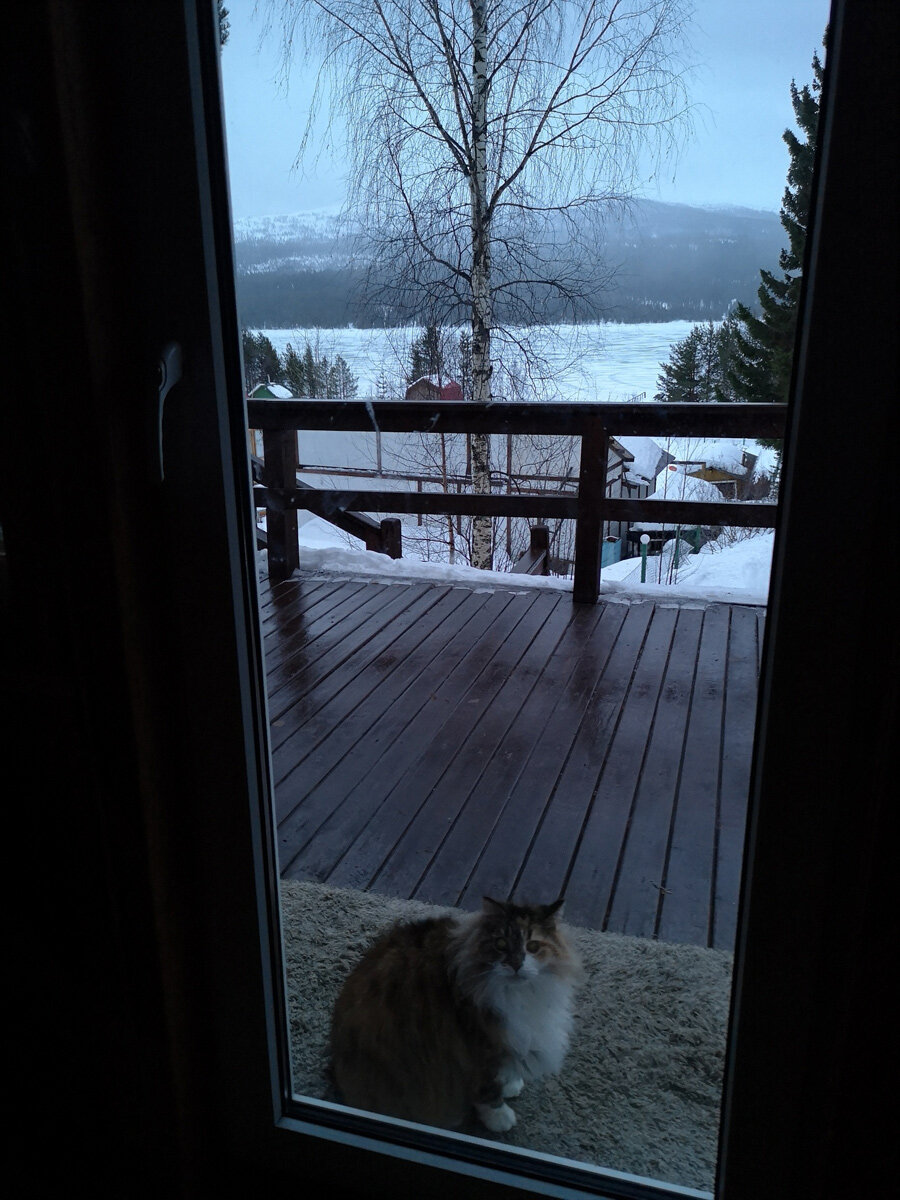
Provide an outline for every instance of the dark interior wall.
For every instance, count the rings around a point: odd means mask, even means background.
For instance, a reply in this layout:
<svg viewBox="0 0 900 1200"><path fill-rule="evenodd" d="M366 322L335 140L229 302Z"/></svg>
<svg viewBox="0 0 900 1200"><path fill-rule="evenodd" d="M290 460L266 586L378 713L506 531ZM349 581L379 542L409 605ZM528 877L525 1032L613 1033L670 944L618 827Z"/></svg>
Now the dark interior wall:
<svg viewBox="0 0 900 1200"><path fill-rule="evenodd" d="M70 167L72 152L60 120L73 98L59 60L60 14L53 4L34 3L8 15L2 76L5 177L3 226L9 300L5 322L8 380L22 382L3 407L3 671L8 799L6 842L13 866L8 910L14 934L13 1034L15 1135L22 1168L21 1194L46 1195L51 1179L78 1176L96 1195L106 1195L128 1162L148 1194L177 1194L178 1166L174 1095L167 1069L169 1050L149 879L129 625L137 616L124 611L116 548L119 518L109 429L97 399L97 311L85 263L100 231L75 204ZM128 403L135 379L123 375L122 403ZM123 334L122 327L105 330L112 339Z"/></svg>

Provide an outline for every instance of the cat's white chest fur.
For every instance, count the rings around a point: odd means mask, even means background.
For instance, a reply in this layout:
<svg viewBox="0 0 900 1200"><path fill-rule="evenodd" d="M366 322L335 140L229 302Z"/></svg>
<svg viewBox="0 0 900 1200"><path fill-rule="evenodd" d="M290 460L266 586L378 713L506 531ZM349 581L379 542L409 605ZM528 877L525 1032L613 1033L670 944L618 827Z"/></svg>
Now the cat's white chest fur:
<svg viewBox="0 0 900 1200"><path fill-rule="evenodd" d="M572 983L546 971L524 979L497 973L485 989L484 1000L503 1022L505 1039L511 1055L519 1065L524 1079L559 1072L568 1047L572 1024Z"/></svg>

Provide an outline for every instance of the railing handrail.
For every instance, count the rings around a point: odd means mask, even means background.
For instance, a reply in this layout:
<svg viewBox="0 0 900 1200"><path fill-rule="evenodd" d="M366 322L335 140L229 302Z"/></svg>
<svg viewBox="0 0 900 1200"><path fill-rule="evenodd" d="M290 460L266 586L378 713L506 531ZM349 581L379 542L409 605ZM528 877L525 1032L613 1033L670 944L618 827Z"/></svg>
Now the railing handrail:
<svg viewBox="0 0 900 1200"><path fill-rule="evenodd" d="M783 436L787 410L785 405L766 404L561 402L497 402L483 405L465 401L408 401L301 399L247 399L248 427L265 431L296 429L345 431L463 433L520 433L579 436L598 422L612 436L684 436L777 438Z"/></svg>
<svg viewBox="0 0 900 1200"><path fill-rule="evenodd" d="M508 403L476 404L464 401L247 400L248 427L263 431L266 448L265 487L257 490L259 501L266 503L271 574L289 574L297 564L296 509L302 507L331 519L347 510L509 516L542 515L576 519L574 601L594 604L598 598L602 532L606 520L774 527L777 510L775 504L606 498L609 436L674 436L776 438L784 436L787 406L762 404L552 403ZM581 437L581 451L578 496L527 496L318 489L296 486L297 439L289 434L299 429L391 433L523 433Z"/></svg>

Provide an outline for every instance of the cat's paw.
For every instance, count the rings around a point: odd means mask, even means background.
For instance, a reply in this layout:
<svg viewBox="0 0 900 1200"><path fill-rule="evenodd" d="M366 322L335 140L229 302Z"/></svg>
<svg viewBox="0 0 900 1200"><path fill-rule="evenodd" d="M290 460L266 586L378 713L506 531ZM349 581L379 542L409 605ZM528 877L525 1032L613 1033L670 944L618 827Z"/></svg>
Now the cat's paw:
<svg viewBox="0 0 900 1200"><path fill-rule="evenodd" d="M524 1085L523 1079L517 1075L512 1075L501 1080L502 1096L505 1098L512 1098L516 1097L522 1092Z"/></svg>
<svg viewBox="0 0 900 1200"><path fill-rule="evenodd" d="M491 1132L500 1133L509 1131L516 1123L516 1116L513 1110L504 1102L495 1107L487 1105L476 1105L477 1112L482 1122Z"/></svg>

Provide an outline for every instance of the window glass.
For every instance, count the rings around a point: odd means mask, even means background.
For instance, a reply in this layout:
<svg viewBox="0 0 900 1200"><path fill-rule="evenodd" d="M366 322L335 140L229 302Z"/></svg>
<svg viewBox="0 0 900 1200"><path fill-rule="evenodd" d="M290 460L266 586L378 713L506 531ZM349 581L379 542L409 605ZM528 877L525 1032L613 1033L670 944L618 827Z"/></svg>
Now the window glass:
<svg viewBox="0 0 900 1200"><path fill-rule="evenodd" d="M258 483L259 570L294 1094L442 1131L443 1136L709 1193L713 1187L749 776L781 457L828 13L824 0L745 6L653 0L650 4L465 2L267 6L231 0L222 16L222 65L245 388L252 405L248 445ZM496 428L446 415L487 400ZM515 423L501 404L538 404L544 416ZM683 404L713 405L693 428L676 414ZM343 429L321 415L353 400ZM593 403L619 405L611 425Z"/></svg>

